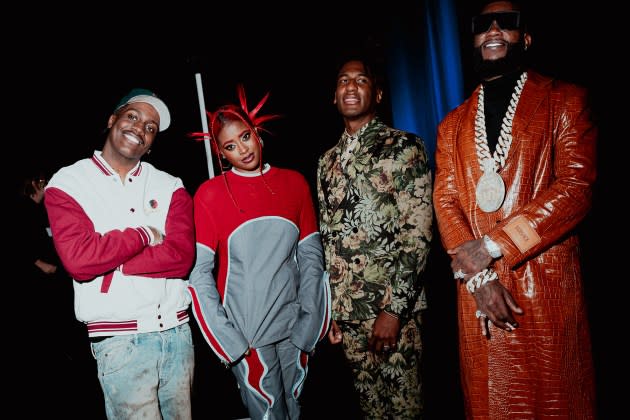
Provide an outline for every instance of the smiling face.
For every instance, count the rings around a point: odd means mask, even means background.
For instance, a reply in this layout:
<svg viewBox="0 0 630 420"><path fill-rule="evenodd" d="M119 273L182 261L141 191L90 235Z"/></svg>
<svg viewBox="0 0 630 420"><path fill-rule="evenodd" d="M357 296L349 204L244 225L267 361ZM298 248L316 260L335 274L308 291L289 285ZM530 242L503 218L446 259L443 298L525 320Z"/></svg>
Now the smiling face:
<svg viewBox="0 0 630 420"><path fill-rule="evenodd" d="M343 117L348 131L352 133L368 122L375 116L376 110L376 104L381 102L382 92L375 84L374 78L362 61L354 60L345 63L339 71L337 79L334 101L340 113Z"/></svg>
<svg viewBox="0 0 630 420"><path fill-rule="evenodd" d="M491 80L516 69L523 64L523 53L531 43L531 38L529 34L522 30L520 25L513 25L517 20L508 19L508 16L514 16L517 10L512 2L506 1L488 3L481 12L479 16L494 14L495 19L489 19L487 30L475 34L474 41L476 68L483 79ZM484 18L477 21L486 21ZM500 27L502 22L504 27Z"/></svg>
<svg viewBox="0 0 630 420"><path fill-rule="evenodd" d="M115 169L132 169L140 159L150 148L159 130L159 116L154 107L142 101L124 106L109 117L108 124L109 131L103 151L103 158Z"/></svg>
<svg viewBox="0 0 630 420"><path fill-rule="evenodd" d="M233 116L228 119L223 119L220 131L217 133L216 138L220 153L227 159L235 170L247 173L259 172L261 165L261 155L259 142L255 132L243 121Z"/></svg>

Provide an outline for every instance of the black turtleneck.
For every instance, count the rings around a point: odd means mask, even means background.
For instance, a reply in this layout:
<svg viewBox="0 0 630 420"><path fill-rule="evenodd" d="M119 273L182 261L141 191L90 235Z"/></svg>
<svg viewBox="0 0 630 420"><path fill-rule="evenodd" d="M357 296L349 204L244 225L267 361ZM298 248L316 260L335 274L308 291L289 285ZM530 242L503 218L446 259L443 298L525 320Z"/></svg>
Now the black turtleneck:
<svg viewBox="0 0 630 420"><path fill-rule="evenodd" d="M494 153L498 140L501 124L506 112L516 84L523 71L519 71L508 73L499 78L489 81L483 81L484 93L484 99L485 119L488 144L490 152Z"/></svg>

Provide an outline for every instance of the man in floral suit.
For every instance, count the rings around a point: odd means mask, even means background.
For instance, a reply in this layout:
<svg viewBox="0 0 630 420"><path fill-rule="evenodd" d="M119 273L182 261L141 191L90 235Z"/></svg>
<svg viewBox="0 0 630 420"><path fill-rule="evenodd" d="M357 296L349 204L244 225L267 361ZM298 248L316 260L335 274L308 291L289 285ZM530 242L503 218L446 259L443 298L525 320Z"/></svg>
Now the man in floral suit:
<svg viewBox="0 0 630 420"><path fill-rule="evenodd" d="M432 211L431 175L423 142L418 136L386 126L376 114L376 105L381 102L382 92L371 66L363 59L353 59L344 63L338 73L334 102L344 120L345 130L337 144L321 156L318 164L317 185L320 213L320 228L325 252L326 268L330 275L333 320L329 336L331 344L342 343L346 358L352 369L355 389L359 395L361 408L366 418L385 418L389 416L399 419L419 418L422 414L421 380L419 375L421 351L420 312L426 305L420 274L424 269L431 239Z"/></svg>

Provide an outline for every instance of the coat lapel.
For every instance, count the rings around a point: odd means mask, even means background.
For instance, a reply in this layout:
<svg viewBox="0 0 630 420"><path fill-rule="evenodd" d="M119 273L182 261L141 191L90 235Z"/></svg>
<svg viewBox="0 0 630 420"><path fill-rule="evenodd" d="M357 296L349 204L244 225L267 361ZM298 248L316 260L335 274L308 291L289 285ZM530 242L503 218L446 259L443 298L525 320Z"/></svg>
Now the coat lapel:
<svg viewBox="0 0 630 420"><path fill-rule="evenodd" d="M512 142L510 150L517 148L523 136L527 131L527 127L541 105L548 93L548 87L550 79L543 77L532 71L528 71L528 78L526 82L517 107L513 122L512 133ZM506 160L507 162L512 158L513 154L509 153Z"/></svg>
<svg viewBox="0 0 630 420"><path fill-rule="evenodd" d="M464 118L463 117L459 128L461 136L457 137L461 139L461 143L457 145L458 154L460 158L466 174L471 177L476 183L482 174L481 167L477 156L475 132L475 123L480 87L478 85L467 104L467 108L463 114ZM474 160L469 157L474 155Z"/></svg>

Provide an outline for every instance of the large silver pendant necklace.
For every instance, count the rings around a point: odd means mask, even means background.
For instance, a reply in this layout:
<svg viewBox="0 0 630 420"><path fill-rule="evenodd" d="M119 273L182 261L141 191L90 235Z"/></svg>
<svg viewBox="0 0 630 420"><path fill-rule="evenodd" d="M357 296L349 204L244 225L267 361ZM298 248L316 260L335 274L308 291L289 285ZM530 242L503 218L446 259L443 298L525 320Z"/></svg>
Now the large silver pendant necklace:
<svg viewBox="0 0 630 420"><path fill-rule="evenodd" d="M483 212L494 212L500 208L505 198L505 184L498 172L504 165L509 152L512 141L512 124L516 108L520 98L523 87L527 79L527 73L523 72L517 83L505 115L502 122L498 142L493 155L490 154L487 138L485 119L484 96L484 90L482 84L478 97L478 103L475 121L475 137L477 157L483 173L476 186L476 203Z"/></svg>

